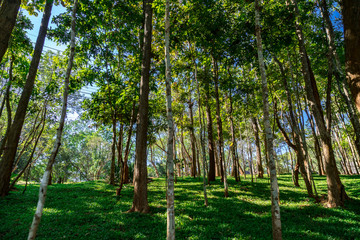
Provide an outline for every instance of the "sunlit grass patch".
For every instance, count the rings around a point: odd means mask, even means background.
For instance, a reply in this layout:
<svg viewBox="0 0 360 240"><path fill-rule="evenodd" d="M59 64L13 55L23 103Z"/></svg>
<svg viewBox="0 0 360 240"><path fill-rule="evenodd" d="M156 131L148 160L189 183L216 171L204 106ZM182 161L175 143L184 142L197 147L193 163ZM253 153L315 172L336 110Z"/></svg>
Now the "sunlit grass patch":
<svg viewBox="0 0 360 240"><path fill-rule="evenodd" d="M166 235L166 186L164 177L148 183L148 196L151 214L125 213L132 207L133 185L126 185L123 189L120 197L116 196L115 191L117 187L111 186L103 181L99 181L65 184L55 184L49 187L43 216L40 226L37 239L164 239ZM271 239L271 206L269 182L267 178L258 180L252 183L250 177L238 183L230 176L229 181L229 198L224 198L223 183L218 179L207 187L209 206L204 206L202 179L196 178L178 178L175 187L175 210L176 232L177 239ZM280 175L279 179L282 226L284 239L357 239L360 234L360 223L359 176L341 176L347 191L352 200L347 202L344 208L328 209L316 204L313 199L308 198L302 181L300 189L292 186L291 175ZM37 204L38 185L30 185L23 196L23 185L19 185L15 191L5 198L0 199L0 239L25 239ZM326 194L326 177L314 176L319 194Z"/></svg>

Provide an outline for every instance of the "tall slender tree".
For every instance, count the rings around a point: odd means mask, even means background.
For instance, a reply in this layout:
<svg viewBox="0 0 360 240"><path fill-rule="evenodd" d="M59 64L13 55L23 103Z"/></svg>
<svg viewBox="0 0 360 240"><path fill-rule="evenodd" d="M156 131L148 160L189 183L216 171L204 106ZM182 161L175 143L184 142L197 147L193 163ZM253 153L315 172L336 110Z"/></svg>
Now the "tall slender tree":
<svg viewBox="0 0 360 240"><path fill-rule="evenodd" d="M136 145L135 154L134 179L134 191L133 204L129 212L136 212L147 213L149 210L147 195L147 138L149 111L149 94L150 90L149 86L150 78L151 49L152 33L152 12L153 14L152 4L153 0L144 0L143 4L144 20L144 36L142 52L142 62L141 73L140 90L139 105L137 123Z"/></svg>
<svg viewBox="0 0 360 240"><path fill-rule="evenodd" d="M272 131L270 123L269 102L268 98L269 94L267 83L263 54L263 50L261 34L260 17L260 5L259 0L255 0L255 27L257 48L258 58L261 77L261 80L263 99L264 125L266 137L267 153L269 161L269 165L271 185L272 226L273 234L273 239L279 240L282 239L281 220L280 216L279 195L279 190L276 173L276 168L274 155L273 144L273 138Z"/></svg>
<svg viewBox="0 0 360 240"><path fill-rule="evenodd" d="M166 102L168 130L167 155L167 240L175 240L175 223L174 200L174 156L173 152L174 128L174 124L172 110L171 80L171 73L170 50L170 0L166 0L165 21L165 54L166 76Z"/></svg>
<svg viewBox="0 0 360 240"><path fill-rule="evenodd" d="M73 62L75 53L75 36L76 14L78 1L75 0L73 7L72 13L71 30L70 53L64 83L64 87L61 116L58 129L57 128L56 140L44 173L41 182L39 192L39 197L36 210L34 216L33 221L31 225L28 237L28 240L35 239L42 215L43 208L44 208L48 185L53 166L58 152L61 144L62 136L65 123L66 114L67 110L68 100L70 81L71 71L73 66ZM50 4L50 10L53 3L52 1L48 1L47 4Z"/></svg>

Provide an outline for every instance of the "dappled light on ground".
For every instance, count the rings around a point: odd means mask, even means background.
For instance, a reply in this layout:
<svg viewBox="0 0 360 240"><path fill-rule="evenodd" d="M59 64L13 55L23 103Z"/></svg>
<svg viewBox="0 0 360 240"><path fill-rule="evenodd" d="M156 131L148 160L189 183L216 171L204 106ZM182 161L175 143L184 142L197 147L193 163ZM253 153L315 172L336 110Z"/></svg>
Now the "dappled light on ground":
<svg viewBox="0 0 360 240"><path fill-rule="evenodd" d="M149 186L148 194L151 214L125 213L131 208L133 193L132 185L126 185L118 198L115 194L116 188L100 181L71 184L55 184L49 187L45 208L37 239L165 239L166 233L166 216L165 179L155 179ZM208 187L209 208L204 206L202 190L202 180L197 178L178 178L175 191L176 237L180 239L271 239L271 226L270 193L268 179L259 179L252 184L249 179L236 183L233 179L229 179L229 198L223 198L223 186L219 179ZM308 198L302 182L300 188L293 187L290 175L281 175L279 179L282 223L284 239L357 239L360 235L360 195L359 176L341 176L347 191L352 200L347 202L344 208L332 209L325 208ZM23 196L21 193L24 186L17 186L17 191L13 191L9 196L0 200L0 239L22 239L26 238L37 202L38 186L31 185ZM326 193L326 178L317 176L315 178L320 196Z"/></svg>

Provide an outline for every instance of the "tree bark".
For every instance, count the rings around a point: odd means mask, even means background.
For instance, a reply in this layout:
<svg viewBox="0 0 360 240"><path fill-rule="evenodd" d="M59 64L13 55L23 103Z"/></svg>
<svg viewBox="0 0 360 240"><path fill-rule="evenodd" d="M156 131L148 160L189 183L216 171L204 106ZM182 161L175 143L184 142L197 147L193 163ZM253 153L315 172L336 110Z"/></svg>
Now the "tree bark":
<svg viewBox="0 0 360 240"><path fill-rule="evenodd" d="M2 160L0 163L0 195L3 196L7 195L9 191L9 186L12 166L14 162L19 140L27 111L28 104L31 96L34 85L35 78L37 73L38 67L46 36L53 2L53 0L48 0L46 3L38 37L36 42L34 51L29 70L23 90L18 105L13 122L10 128L9 133L8 139Z"/></svg>
<svg viewBox="0 0 360 240"><path fill-rule="evenodd" d="M198 104L199 119L200 127L200 142L202 155L203 173L203 185L204 201L204 205L208 207L208 202L206 184L206 162L205 133L204 125L206 125L202 122L206 120L204 120L204 115L201 107L202 103L201 99L200 90L197 72L197 66L196 61L193 57L193 63L195 67L194 74L195 74L196 88L197 86Z"/></svg>
<svg viewBox="0 0 360 240"><path fill-rule="evenodd" d="M217 61L216 61L213 56L213 64L214 80L215 90L216 110L217 130L218 139L218 143L219 149L218 147L219 162L220 168L221 182L224 182L225 185L224 178L224 166L223 161L224 163L223 154L223 142L222 123L220 109L219 91L218 88L218 68Z"/></svg>
<svg viewBox="0 0 360 240"><path fill-rule="evenodd" d="M229 110L230 128L231 134L231 147L230 145L231 150L231 154L233 162L232 171L232 176L234 176L236 181L240 181L238 164L236 154L236 150L237 144L235 135L235 131L233 117L233 116L232 95L231 90L230 88L230 95L229 99L230 103Z"/></svg>
<svg viewBox="0 0 360 240"><path fill-rule="evenodd" d="M174 157L173 155L174 125L172 109L171 83L171 74L170 51L170 0L166 0L165 23L165 54L166 76L166 103L167 115L168 131L167 154L167 240L175 240L175 224L174 201Z"/></svg>
<svg viewBox="0 0 360 240"><path fill-rule="evenodd" d="M189 126L190 134L191 148L192 152L191 163L191 176L195 178L197 174L197 164L196 149L195 145L196 141L194 130L193 111L193 104L190 96L189 102L190 128Z"/></svg>
<svg viewBox="0 0 360 240"><path fill-rule="evenodd" d="M15 26L17 17L21 3L21 0L3 0L0 9L0 62L2 61L3 57L5 54L8 47L9 42L14 26Z"/></svg>
<svg viewBox="0 0 360 240"><path fill-rule="evenodd" d="M344 28L345 50L345 59L346 77L350 87L350 90L355 101L355 105L360 113L360 47L359 49L360 43L360 2L352 0L342 0L342 11Z"/></svg>
<svg viewBox="0 0 360 240"><path fill-rule="evenodd" d="M45 202L47 191L48 184L51 174L53 165L55 161L59 148L60 148L62 135L65 122L67 107L67 103L69 91L69 83L75 52L75 26L76 22L77 0L75 0L72 12L71 31L70 52L68 64L65 77L63 98L61 116L58 129L57 128L56 140L55 142L41 182L39 192L39 198L32 224L29 231L28 240L35 239L37 230L39 226ZM49 20L50 15L53 3L53 1L46 1L44 16L47 16L47 20Z"/></svg>
<svg viewBox="0 0 360 240"><path fill-rule="evenodd" d="M273 141L273 137L270 124L269 102L268 97L269 93L268 91L267 82L264 63L262 41L261 37L260 16L260 7L259 0L255 0L255 26L257 49L258 57L261 76L263 99L264 125L266 137L267 152L269 160L270 175L271 185L272 227L273 231L273 239L282 240L281 221L280 215L279 196L279 189L276 174L276 169L274 156Z"/></svg>
<svg viewBox="0 0 360 240"><path fill-rule="evenodd" d="M13 67L14 57L12 56L10 60L9 73L9 81L8 81L5 93L3 102L6 106L7 116L7 126L6 131L0 143L0 157L1 157L5 148L7 140L9 133L10 128L12 123L12 115L10 101L10 91L12 83L13 77Z"/></svg>
<svg viewBox="0 0 360 240"><path fill-rule="evenodd" d="M215 178L215 157L214 148L213 131L212 120L210 104L209 99L210 101L210 88L209 83L210 82L206 81L206 87L205 85L206 90L205 103L206 107L207 119L207 125L208 139L209 159L209 163L208 180L209 182L217 180Z"/></svg>
<svg viewBox="0 0 360 240"><path fill-rule="evenodd" d="M341 68L340 61L337 53L336 48L334 37L334 32L326 0L320 0L319 2L321 12L323 16L325 24L325 30L328 41L329 55L330 60L334 63L330 63L334 66L334 73L336 80L338 89L346 104L350 117L350 121L354 129L355 137L355 144L357 152L360 156L360 123L359 119L356 114L356 110L355 109L354 104L348 90L348 84L345 80L346 76L345 77ZM360 8L358 8L359 13L360 12ZM348 16L344 17L345 20ZM345 50L346 52L346 45ZM357 29L360 30L360 28Z"/></svg>
<svg viewBox="0 0 360 240"><path fill-rule="evenodd" d="M115 170L116 146L116 139L117 135L116 130L116 123L117 125L116 116L115 118L116 113L114 111L114 115L112 118L112 128L113 136L112 140L111 155L111 161L110 176L110 180L109 184L111 185L115 185Z"/></svg>
<svg viewBox="0 0 360 240"><path fill-rule="evenodd" d="M251 118L252 122L252 126L254 134L255 140L256 150L257 162L258 174L258 178L263 178L264 171L262 166L261 151L260 141L259 134L259 129L256 118L254 117Z"/></svg>
<svg viewBox="0 0 360 240"><path fill-rule="evenodd" d="M147 196L147 134L148 128L149 92L151 53L152 29L152 4L153 0L144 0L144 5L143 9L144 13L144 34L142 64L140 87L139 108L137 124L136 144L135 155L134 178L134 195L132 208L128 212L138 212L145 213L149 212L149 208Z"/></svg>
<svg viewBox="0 0 360 240"><path fill-rule="evenodd" d="M128 160L130 153L131 148L130 150L131 139L133 131L133 125L135 124L136 118L136 114L135 107L136 109L136 104L137 103L133 102L132 113L132 115L128 131L128 136L125 148L125 152L123 169L122 178L123 183L125 184L129 183L130 179L129 174Z"/></svg>

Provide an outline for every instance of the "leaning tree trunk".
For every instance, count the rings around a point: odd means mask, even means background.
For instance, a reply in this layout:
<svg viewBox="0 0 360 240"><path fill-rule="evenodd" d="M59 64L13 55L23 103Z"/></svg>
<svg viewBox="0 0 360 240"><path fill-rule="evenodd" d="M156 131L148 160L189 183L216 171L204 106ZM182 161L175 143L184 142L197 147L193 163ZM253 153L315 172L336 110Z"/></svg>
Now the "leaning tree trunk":
<svg viewBox="0 0 360 240"><path fill-rule="evenodd" d="M39 63L44 44L53 3L53 0L46 1L46 3L38 37L36 42L34 51L29 70L23 90L18 105L13 122L10 128L5 151L0 164L0 195L3 196L7 195L9 191L9 186L12 167L14 162L17 149L28 106L34 85L35 78L37 73Z"/></svg>
<svg viewBox="0 0 360 240"><path fill-rule="evenodd" d="M299 16L299 12L296 1L292 0L294 7L296 18L295 24L296 28L296 34L298 39L300 55L302 63L302 71L304 76L305 84L305 89L308 100L310 104L310 108L313 113L317 127L319 128L320 136L322 140L322 145L324 156L326 173L327 177L328 193L328 207L333 207L342 206L345 199L346 195L345 191L340 179L336 165L333 147L332 145L330 132L326 125L322 108L320 100L319 92L317 88L316 82L312 73L310 62L306 50L304 41L304 37L300 23Z"/></svg>
<svg viewBox="0 0 360 240"><path fill-rule="evenodd" d="M267 84L265 69L263 54L261 34L260 19L260 7L259 0L255 0L255 23L256 37L259 65L261 76L263 100L264 123L266 138L267 148L267 152L269 160L270 176L271 183L272 221L273 235L273 239L282 239L281 222L280 214L279 197L279 189L276 174L276 168L274 156L273 142L273 138L272 133L270 122L269 103L268 96L269 94Z"/></svg>
<svg viewBox="0 0 360 240"><path fill-rule="evenodd" d="M30 156L25 166L18 174L13 181L10 186L10 189L12 189L14 185L15 185L18 180L24 173L31 164L32 163L34 154L41 136L46 124L46 115L47 109L46 104L45 102L43 117L42 122L41 120L42 126L39 132L39 133L36 137L33 148L31 152Z"/></svg>
<svg viewBox="0 0 360 240"><path fill-rule="evenodd" d="M0 12L0 62L1 62L6 52L12 32L16 22L17 17L21 3L21 0L4 0L1 5Z"/></svg>
<svg viewBox="0 0 360 240"><path fill-rule="evenodd" d="M132 208L128 211L133 212L140 212L145 213L149 212L149 208L147 196L147 133L148 129L149 93L150 70L151 56L152 26L152 4L153 0L144 0L144 34L142 64L142 68L140 86L140 90L139 105L137 126L136 143L135 155L134 178L134 195Z"/></svg>
<svg viewBox="0 0 360 240"><path fill-rule="evenodd" d="M168 130L167 156L167 240L175 240L175 225L174 202L174 158L173 154L174 126L172 111L171 81L171 73L170 52L170 48L169 44L170 40L170 0L166 0L165 25L165 54L166 76L166 102Z"/></svg>
<svg viewBox="0 0 360 240"><path fill-rule="evenodd" d="M29 232L28 239L35 239L37 230L41 219L46 197L48 184L52 170L53 165L59 149L60 148L62 135L65 122L67 107L67 103L69 91L69 83L75 52L75 28L76 20L77 0L75 0L72 13L71 30L70 55L65 77L64 86L63 100L62 107L61 116L55 142L41 182L39 192L39 198L37 206L31 227ZM47 1L45 9L49 10L49 17L53 3L53 1ZM44 14L46 16L46 10Z"/></svg>

